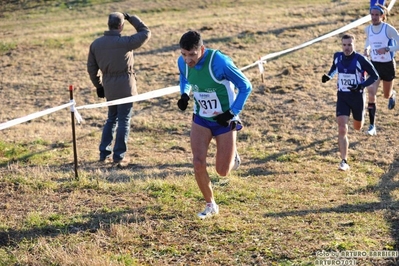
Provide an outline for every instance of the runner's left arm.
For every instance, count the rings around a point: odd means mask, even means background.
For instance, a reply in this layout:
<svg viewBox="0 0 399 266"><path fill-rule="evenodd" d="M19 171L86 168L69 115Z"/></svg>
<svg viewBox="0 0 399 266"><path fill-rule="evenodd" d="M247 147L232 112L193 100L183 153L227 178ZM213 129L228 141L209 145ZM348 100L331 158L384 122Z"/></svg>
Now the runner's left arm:
<svg viewBox="0 0 399 266"><path fill-rule="evenodd" d="M395 52L399 50L399 35L397 30L392 26L388 24L387 25L387 33L386 31L388 38L389 38L395 41L393 44L388 46L390 51L393 52Z"/></svg>
<svg viewBox="0 0 399 266"><path fill-rule="evenodd" d="M216 52L213 61L212 68L215 74L217 79L221 80L225 79L231 82L238 89L238 93L235 100L230 108L233 113L237 115L242 111L245 104L252 90L252 85L248 78L244 75L242 71L235 65L231 58L225 55L220 52Z"/></svg>
<svg viewBox="0 0 399 266"><path fill-rule="evenodd" d="M379 76L375 68L371 62L365 57L363 56L359 56L358 60L362 68L362 69L366 71L368 75L368 78L360 85L364 85L362 86L367 87L374 83L377 79L378 81Z"/></svg>

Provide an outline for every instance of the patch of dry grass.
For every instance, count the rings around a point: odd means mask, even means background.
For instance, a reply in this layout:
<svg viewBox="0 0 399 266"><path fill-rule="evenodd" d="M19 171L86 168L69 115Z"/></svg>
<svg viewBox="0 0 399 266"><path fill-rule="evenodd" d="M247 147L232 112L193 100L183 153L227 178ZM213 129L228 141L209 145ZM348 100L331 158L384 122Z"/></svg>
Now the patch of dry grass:
<svg viewBox="0 0 399 266"><path fill-rule="evenodd" d="M79 166L79 180L74 179L70 119L70 110L62 111L1 131L0 152L0 210L0 265L314 265L316 253L323 250L333 252L357 250L398 250L398 168L397 111L388 111L381 92L379 92L377 117L378 135L371 138L350 128L350 173L337 172L339 160L335 116L335 91L333 82L321 84L321 76L329 69L333 53L340 49L338 36L267 62L264 84L260 79L257 67L244 71L252 81L254 90L241 117L246 125L239 135L238 148L243 161L241 168L226 178L219 177L213 169L215 146L210 147L209 168L221 212L216 219L198 221L195 215L203 206L202 197L194 181L189 140L190 113L177 111L177 94L135 103L129 146L130 166L123 170L97 163L101 128L106 115L106 109L81 110L85 122L76 126ZM2 10L0 20L0 91L3 101L0 117L2 122L69 102L68 84L75 85L75 99L78 105L100 102L86 72L86 59L89 44L105 30L108 13L115 10L137 14L150 26L153 36L149 43L135 53L138 86L141 93L178 84L177 58L179 54L178 39L188 28L202 31L208 47L219 49L231 56L240 68L256 61L260 56L290 48L345 25L367 14L367 1L289 1L269 3L255 0L239 1L210 1L188 3L183 1L122 1L85 6L77 4L68 9L51 5L11 11ZM357 260L358 265L396 265L396 258L384 259L364 258ZM359 51L364 41L363 26L350 31L357 37ZM398 26L395 7L389 22ZM125 34L134 31L125 26Z"/></svg>

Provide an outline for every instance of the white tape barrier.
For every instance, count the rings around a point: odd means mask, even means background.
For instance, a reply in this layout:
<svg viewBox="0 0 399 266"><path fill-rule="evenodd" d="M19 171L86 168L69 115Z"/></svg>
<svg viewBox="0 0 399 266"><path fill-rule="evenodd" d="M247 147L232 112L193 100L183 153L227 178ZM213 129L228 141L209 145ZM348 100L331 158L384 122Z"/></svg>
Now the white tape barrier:
<svg viewBox="0 0 399 266"><path fill-rule="evenodd" d="M298 50L320 41L351 29L359 26L371 20L371 18L370 14L353 22L339 29L333 31L327 34L307 42L292 48L288 49L278 52L272 53L262 57L257 61L256 62L242 68L240 69L243 71L250 68L258 65L259 66L268 60L288 53ZM391 10L396 1L397 0L392 0L386 9Z"/></svg>
<svg viewBox="0 0 399 266"><path fill-rule="evenodd" d="M96 108L115 105L132 102L147 100L153 98L159 97L170 94L180 91L180 86L173 86L169 87L133 96L111 101L95 104L81 106L75 107L76 104L74 100L67 104L52 108L46 110L31 114L27 116L16 119L0 124L0 130L2 130L28 121L37 118L60 110L66 108L70 106L71 108L71 112L73 112L78 123L79 123L83 120L81 116L77 110L80 109L87 109Z"/></svg>
<svg viewBox="0 0 399 266"><path fill-rule="evenodd" d="M141 101L146 100L153 98L159 97L170 94L180 91L179 85L165 88L137 95L116 100L95 104L81 106L75 107L76 104L74 100L71 100L71 102L60 106L48 109L19 118L0 124L0 130L1 130L20 124L39 117L61 110L70 106L71 108L71 112L73 112L78 123L79 123L83 120L81 116L77 110L80 109L88 109L109 106L121 104L125 103Z"/></svg>
<svg viewBox="0 0 399 266"><path fill-rule="evenodd" d="M159 97L170 94L180 91L180 87L178 86L171 86L173 87L169 87L152 91L145 93L133 96L120 99L96 104L93 104L81 106L76 107L77 111L79 109L87 109L96 108L115 105L127 103L140 101L147 100L153 98Z"/></svg>
<svg viewBox="0 0 399 266"><path fill-rule="evenodd" d="M29 115L24 117L19 118L0 124L0 130L6 129L6 128L17 125L30 120L46 115L60 110L68 107L71 106L75 105L75 102L73 101L69 102L71 103L66 104L56 107L48 109L35 113Z"/></svg>
<svg viewBox="0 0 399 266"><path fill-rule="evenodd" d="M71 112L73 112L78 123L79 123L83 120L77 110L80 109L87 109L96 108L138 101L146 100L178 92L180 90L179 85L165 88L156 90L130 97L101 103L75 107L75 103L72 99L70 103L42 111L23 117L0 124L0 130L43 116L62 109L71 106ZM243 71L257 65L261 74L264 72L263 63L268 60L293 51L303 48L320 41L366 23L372 18L368 15L343 27L327 34L307 42L295 47L261 57L258 61L240 69ZM388 10L391 10L396 1L397 0L392 0L388 6Z"/></svg>
<svg viewBox="0 0 399 266"><path fill-rule="evenodd" d="M394 5L396 1L397 0L392 0L388 6L387 9L390 11Z"/></svg>
<svg viewBox="0 0 399 266"><path fill-rule="evenodd" d="M266 62L271 59L303 48L320 41L338 34L344 32L361 25L371 20L370 14L345 26L339 29L333 31L327 34L297 46L278 52L272 53L262 57L257 61L240 69L242 70L242 71Z"/></svg>

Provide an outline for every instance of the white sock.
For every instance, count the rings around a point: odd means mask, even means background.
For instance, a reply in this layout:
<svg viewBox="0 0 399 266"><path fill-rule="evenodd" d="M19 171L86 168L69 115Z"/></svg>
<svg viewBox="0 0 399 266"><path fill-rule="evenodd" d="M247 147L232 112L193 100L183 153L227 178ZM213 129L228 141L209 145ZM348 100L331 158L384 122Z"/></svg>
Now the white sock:
<svg viewBox="0 0 399 266"><path fill-rule="evenodd" d="M211 202L207 202L206 205L206 206L211 207L215 207L217 205L215 201L213 199Z"/></svg>

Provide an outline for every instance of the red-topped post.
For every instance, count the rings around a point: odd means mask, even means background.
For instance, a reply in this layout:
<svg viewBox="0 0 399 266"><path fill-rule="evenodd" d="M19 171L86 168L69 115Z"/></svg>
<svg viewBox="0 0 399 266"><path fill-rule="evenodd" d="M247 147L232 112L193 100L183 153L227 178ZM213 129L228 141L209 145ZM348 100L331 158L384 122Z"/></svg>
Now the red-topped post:
<svg viewBox="0 0 399 266"><path fill-rule="evenodd" d="M75 117L74 112L72 107L71 110L71 118L72 128L73 144L74 160L74 164L75 178L78 179L77 164L78 164L77 159L77 152L76 143L75 124ZM74 98L73 97L73 89L74 91L73 85L69 85L70 101L72 102Z"/></svg>

